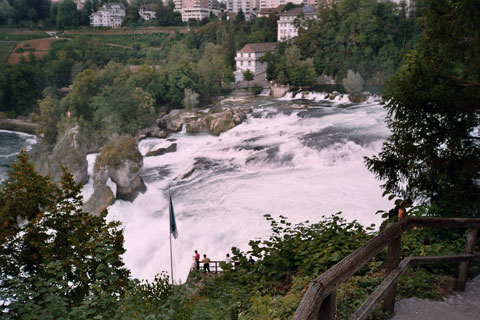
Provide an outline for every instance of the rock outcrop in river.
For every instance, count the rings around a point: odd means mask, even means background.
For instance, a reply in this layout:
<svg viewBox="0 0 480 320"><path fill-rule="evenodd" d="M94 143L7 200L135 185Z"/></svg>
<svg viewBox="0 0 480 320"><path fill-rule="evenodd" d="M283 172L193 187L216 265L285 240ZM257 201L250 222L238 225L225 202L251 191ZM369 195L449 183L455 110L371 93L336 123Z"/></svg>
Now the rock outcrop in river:
<svg viewBox="0 0 480 320"><path fill-rule="evenodd" d="M95 162L93 182L94 186L94 193L85 205L84 209L96 215L113 202L109 200L113 193L106 184L109 178L116 184L117 188L115 198L129 201L133 201L138 194L146 191L146 187L139 173L143 165L143 158L139 151L135 138L124 136L116 139L104 146Z"/></svg>
<svg viewBox="0 0 480 320"><path fill-rule="evenodd" d="M76 125L66 130L65 134L55 146L51 152L45 152L45 150L41 150L42 146L35 152L33 156L37 171L43 175L50 174L51 180L58 183L61 179L62 175L61 165L65 166L73 176L76 183L85 184L88 180L88 163L86 158L87 154L87 146L86 141L82 134L79 126Z"/></svg>
<svg viewBox="0 0 480 320"><path fill-rule="evenodd" d="M185 124L186 132L191 133L210 133L216 135L220 135L221 133L230 129L241 123L245 119L246 113L252 111L250 107L237 106L235 107L216 107L208 111L208 112L196 110L175 110L164 116L158 120L158 124L159 128L172 132L179 132Z"/></svg>

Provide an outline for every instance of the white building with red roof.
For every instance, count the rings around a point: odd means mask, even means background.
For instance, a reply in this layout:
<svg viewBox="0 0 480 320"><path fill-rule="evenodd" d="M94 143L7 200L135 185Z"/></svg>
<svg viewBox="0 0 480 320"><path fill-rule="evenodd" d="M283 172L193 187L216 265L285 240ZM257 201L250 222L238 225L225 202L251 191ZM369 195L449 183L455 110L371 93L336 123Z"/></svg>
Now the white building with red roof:
<svg viewBox="0 0 480 320"><path fill-rule="evenodd" d="M264 62L260 62L260 58L264 56L268 52L275 51L277 44L275 43L252 43L250 44L246 44L242 49L238 51L235 59L236 63L236 67L235 76L237 82L243 80L243 71L249 70L255 75L265 72L268 64Z"/></svg>

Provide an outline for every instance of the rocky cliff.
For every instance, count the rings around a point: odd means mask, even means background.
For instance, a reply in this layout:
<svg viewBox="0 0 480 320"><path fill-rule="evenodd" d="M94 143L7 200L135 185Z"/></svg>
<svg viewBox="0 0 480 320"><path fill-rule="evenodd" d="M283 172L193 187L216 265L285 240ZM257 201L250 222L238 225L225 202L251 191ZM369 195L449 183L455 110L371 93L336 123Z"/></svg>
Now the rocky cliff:
<svg viewBox="0 0 480 320"><path fill-rule="evenodd" d="M115 199L119 199L132 201L136 198L138 194L146 191L146 187L140 175L140 171L143 165L143 158L138 149L137 143L134 137L123 136L115 139L104 146L96 160L94 168L93 185L94 183L94 193L85 205L84 209L96 215L113 202L112 197L113 193L107 185L107 182L109 178L116 184L117 188Z"/></svg>

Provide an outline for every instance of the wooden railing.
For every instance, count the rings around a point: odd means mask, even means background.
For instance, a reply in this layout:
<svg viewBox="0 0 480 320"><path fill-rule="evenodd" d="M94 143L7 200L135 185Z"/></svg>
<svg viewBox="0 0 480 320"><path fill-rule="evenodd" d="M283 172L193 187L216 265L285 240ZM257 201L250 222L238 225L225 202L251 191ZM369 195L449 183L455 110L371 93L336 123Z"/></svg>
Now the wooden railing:
<svg viewBox="0 0 480 320"><path fill-rule="evenodd" d="M461 262L459 276L457 280L457 290L464 290L469 263L473 260L480 260L480 255L473 255L478 229L480 225L480 219L470 218L440 218L406 217L390 226L374 238L329 269L311 282L293 317L294 320L311 320L315 319L326 320L335 320L336 308L336 291L339 286L388 245L388 253L386 262L385 279L356 312L351 316L350 320L366 319L383 298L383 308L392 314L394 309L397 281L410 265L414 265L453 262ZM401 244L401 234L410 227L459 228L469 228L465 250L464 254L449 255L445 256L406 257L399 264Z"/></svg>

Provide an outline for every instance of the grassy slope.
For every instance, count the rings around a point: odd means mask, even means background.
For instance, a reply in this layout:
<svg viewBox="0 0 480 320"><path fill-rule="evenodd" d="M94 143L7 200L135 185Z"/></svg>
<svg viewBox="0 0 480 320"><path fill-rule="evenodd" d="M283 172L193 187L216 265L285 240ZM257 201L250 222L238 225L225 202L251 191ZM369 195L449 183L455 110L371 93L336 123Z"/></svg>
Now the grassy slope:
<svg viewBox="0 0 480 320"><path fill-rule="evenodd" d="M0 41L0 60L1 64L5 63L6 60L11 50L12 50L16 43L16 41Z"/></svg>
<svg viewBox="0 0 480 320"><path fill-rule="evenodd" d="M47 33L42 32L38 33L12 33L4 32L0 31L0 40L3 41L24 41L34 39L46 38L49 37Z"/></svg>

